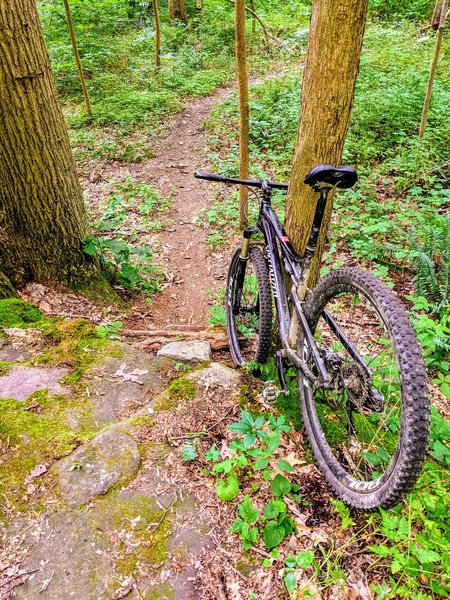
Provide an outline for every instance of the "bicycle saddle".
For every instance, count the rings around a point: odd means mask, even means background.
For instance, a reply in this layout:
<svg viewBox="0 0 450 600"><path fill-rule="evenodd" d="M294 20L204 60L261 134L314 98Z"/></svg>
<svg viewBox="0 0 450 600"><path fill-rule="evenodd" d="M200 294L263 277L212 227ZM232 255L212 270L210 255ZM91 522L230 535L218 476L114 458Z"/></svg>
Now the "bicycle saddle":
<svg viewBox="0 0 450 600"><path fill-rule="evenodd" d="M304 182L312 187L319 183L327 183L337 187L346 189L352 187L356 182L358 178L356 170L350 166L333 167L327 164L321 164L313 167L306 176Z"/></svg>

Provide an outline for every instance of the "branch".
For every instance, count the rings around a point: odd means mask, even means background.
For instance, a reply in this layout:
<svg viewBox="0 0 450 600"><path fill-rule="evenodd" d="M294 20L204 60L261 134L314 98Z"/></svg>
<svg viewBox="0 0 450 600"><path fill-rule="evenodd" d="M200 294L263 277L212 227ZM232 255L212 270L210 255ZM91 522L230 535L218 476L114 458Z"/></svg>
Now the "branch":
<svg viewBox="0 0 450 600"><path fill-rule="evenodd" d="M247 12L249 12L260 24L264 32L266 38L266 42L268 46L269 45L270 37L270 35L267 29L267 28L259 16L250 8L246 6L245 8ZM235 0L227 0L230 4L235 4Z"/></svg>

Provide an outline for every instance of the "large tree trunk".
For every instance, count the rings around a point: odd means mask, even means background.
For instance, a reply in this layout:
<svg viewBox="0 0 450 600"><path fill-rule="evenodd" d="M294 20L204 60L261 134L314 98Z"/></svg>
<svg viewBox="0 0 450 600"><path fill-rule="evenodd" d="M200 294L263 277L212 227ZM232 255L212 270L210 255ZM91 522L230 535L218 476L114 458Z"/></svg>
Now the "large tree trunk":
<svg viewBox="0 0 450 600"><path fill-rule="evenodd" d="M303 181L311 167L320 163L327 163L336 166L340 164L344 142L348 127L358 69L367 9L367 0L315 0L313 4L308 46L308 51L303 80L300 121L286 208L286 229L294 247L299 253L303 253L309 236L318 196ZM331 213L332 194L330 194L308 283L310 287L317 281L320 269L320 263Z"/></svg>
<svg viewBox="0 0 450 600"><path fill-rule="evenodd" d="M236 56L239 93L240 126L239 129L239 147L240 153L239 176L242 179L248 179L249 159L249 103L247 57L246 32L246 11L245 0L236 0L235 5ZM239 199L239 225L242 230L247 226L248 220L248 190L244 186L240 186Z"/></svg>
<svg viewBox="0 0 450 600"><path fill-rule="evenodd" d="M169 16L170 19L178 19L184 22L187 22L187 17L186 0L168 0Z"/></svg>
<svg viewBox="0 0 450 600"><path fill-rule="evenodd" d="M0 3L0 257L1 270L16 287L31 281L47 282L54 281L76 288L94 288L99 285L105 292L104 283L95 264L82 250L82 240L87 232L87 217L71 151L66 127L57 96L56 88L34 0L10 0Z"/></svg>

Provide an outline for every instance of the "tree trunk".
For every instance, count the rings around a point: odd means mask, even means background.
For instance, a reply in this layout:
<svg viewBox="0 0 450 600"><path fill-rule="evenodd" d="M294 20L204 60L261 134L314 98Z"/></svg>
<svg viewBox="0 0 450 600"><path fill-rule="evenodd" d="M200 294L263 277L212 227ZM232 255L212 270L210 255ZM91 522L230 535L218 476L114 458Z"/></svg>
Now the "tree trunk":
<svg viewBox="0 0 450 600"><path fill-rule="evenodd" d="M67 130L57 96L56 88L34 0L10 0L0 3L0 128L0 261L2 272L17 287L33 280L44 283L54 281L76 288L86 285L103 293L107 290L95 263L82 251L82 240L87 234L87 217L68 138Z"/></svg>
<svg viewBox="0 0 450 600"><path fill-rule="evenodd" d="M241 179L248 179L249 153L249 106L247 58L246 31L246 13L245 0L236 0L235 5L236 54L237 71L239 92L240 125L239 132L239 140L240 158L239 175ZM239 199L239 225L242 230L247 226L248 220L248 190L244 186L240 186Z"/></svg>
<svg viewBox="0 0 450 600"><path fill-rule="evenodd" d="M15 290L8 278L1 272L0 273L0 299L8 298L13 297L17 295Z"/></svg>
<svg viewBox="0 0 450 600"><path fill-rule="evenodd" d="M160 33L160 20L159 15L158 0L153 0L153 7L155 27L155 63L157 68L159 68L161 64L160 57L161 31Z"/></svg>
<svg viewBox="0 0 450 600"><path fill-rule="evenodd" d="M445 0L436 0L436 4L435 4L432 17L430 23L430 27L437 29L439 25L441 18L442 10Z"/></svg>
<svg viewBox="0 0 450 600"><path fill-rule="evenodd" d="M301 113L286 208L286 230L296 251L303 254L309 236L318 197L303 181L312 166L321 163L339 166L352 106L367 11L367 0L314 0L313 5L307 55L302 88ZM315 255L308 280L308 286L312 287L318 278L321 258L331 214L332 198L330 193Z"/></svg>
<svg viewBox="0 0 450 600"><path fill-rule="evenodd" d="M449 0L444 0L444 1L441 7L439 24L436 36L435 49L431 65L429 78L424 102L419 130L419 138L422 139L424 135L426 126L434 79L438 63L447 16L449 4Z"/></svg>
<svg viewBox="0 0 450 600"><path fill-rule="evenodd" d="M186 0L168 0L169 16L170 19L178 19L186 23L187 21L187 17Z"/></svg>

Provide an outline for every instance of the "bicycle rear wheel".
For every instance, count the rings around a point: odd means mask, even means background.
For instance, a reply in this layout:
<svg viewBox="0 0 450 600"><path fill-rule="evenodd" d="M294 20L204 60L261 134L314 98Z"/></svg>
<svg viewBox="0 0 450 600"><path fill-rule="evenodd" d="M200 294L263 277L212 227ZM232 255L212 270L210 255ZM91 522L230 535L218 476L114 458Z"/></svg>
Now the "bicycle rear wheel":
<svg viewBox="0 0 450 600"><path fill-rule="evenodd" d="M320 281L307 300L304 309L317 345L333 380L325 386L315 386L298 374L298 387L306 435L318 465L334 492L347 503L360 509L372 509L378 506L388 507L397 503L413 486L418 477L426 453L429 429L429 407L426 372L420 348L404 309L390 290L373 276L358 269L345 268L331 273ZM300 333L299 345L310 368L315 370L307 344Z"/></svg>
<svg viewBox="0 0 450 600"><path fill-rule="evenodd" d="M234 252L231 259L227 282L226 311L227 329L230 351L234 362L239 365L254 361L261 364L266 362L269 356L271 344L272 322L272 306L271 291L267 264L259 246L249 246L248 260L244 261L240 259L241 247L239 246Z"/></svg>

